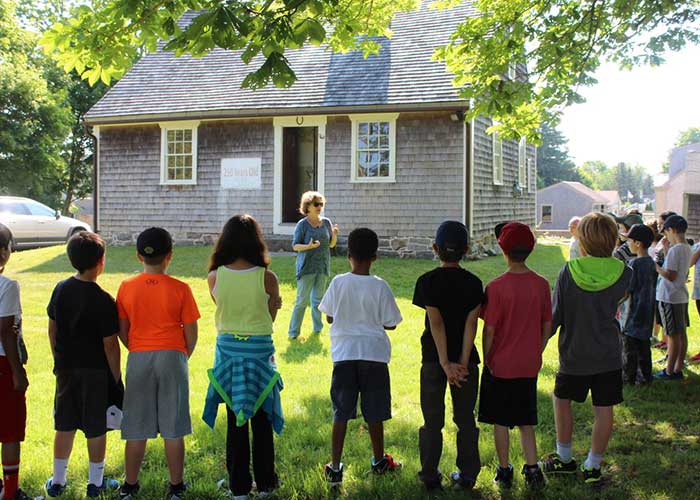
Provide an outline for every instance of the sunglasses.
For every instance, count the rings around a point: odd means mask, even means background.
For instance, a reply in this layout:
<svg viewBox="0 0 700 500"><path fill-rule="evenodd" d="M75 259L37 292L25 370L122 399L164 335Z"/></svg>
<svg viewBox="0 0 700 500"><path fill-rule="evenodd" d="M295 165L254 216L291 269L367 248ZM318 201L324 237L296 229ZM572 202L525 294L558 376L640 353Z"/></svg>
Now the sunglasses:
<svg viewBox="0 0 700 500"><path fill-rule="evenodd" d="M314 207L323 207L324 205L324 203L322 202L315 202L313 203Z"/></svg>

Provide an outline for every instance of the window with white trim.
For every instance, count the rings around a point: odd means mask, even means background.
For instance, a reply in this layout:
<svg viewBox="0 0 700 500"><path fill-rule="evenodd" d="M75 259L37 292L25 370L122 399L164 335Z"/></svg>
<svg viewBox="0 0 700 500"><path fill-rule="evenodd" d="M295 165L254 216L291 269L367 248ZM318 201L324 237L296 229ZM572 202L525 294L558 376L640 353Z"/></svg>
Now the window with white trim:
<svg viewBox="0 0 700 500"><path fill-rule="evenodd" d="M495 185L503 185L503 144L497 132L493 132L492 135L492 145L493 167L493 181Z"/></svg>
<svg viewBox="0 0 700 500"><path fill-rule="evenodd" d="M352 131L352 141L351 182L395 182L396 142L396 121L398 113L391 114L359 115L351 115Z"/></svg>
<svg viewBox="0 0 700 500"><path fill-rule="evenodd" d="M174 185L189 185L196 184L197 178L197 135L198 123L169 123L161 125L161 184Z"/></svg>
<svg viewBox="0 0 700 500"><path fill-rule="evenodd" d="M527 185L527 170L528 164L526 156L527 156L527 150L526 137L521 137L518 148L518 182L520 187L524 189Z"/></svg>
<svg viewBox="0 0 700 500"><path fill-rule="evenodd" d="M540 216L540 222L543 223L551 223L553 219L553 206L551 205L546 205L542 204L540 208L541 211Z"/></svg>
<svg viewBox="0 0 700 500"><path fill-rule="evenodd" d="M534 147L533 155L527 159L528 183L528 192L533 193L537 188L537 149L538 148Z"/></svg>

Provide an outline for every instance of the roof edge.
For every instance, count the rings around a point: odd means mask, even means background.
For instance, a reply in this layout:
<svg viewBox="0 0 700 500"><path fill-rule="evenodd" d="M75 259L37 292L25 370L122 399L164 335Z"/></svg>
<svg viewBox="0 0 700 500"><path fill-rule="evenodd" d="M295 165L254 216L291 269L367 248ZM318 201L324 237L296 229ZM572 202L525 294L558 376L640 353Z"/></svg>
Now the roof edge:
<svg viewBox="0 0 700 500"><path fill-rule="evenodd" d="M463 110L468 108L468 100L456 100L440 102L411 104L349 106L330 107L326 106L287 108L279 108L240 110L221 110L201 112L184 112L97 117L93 118L86 116L83 122L89 126L116 125L123 125L181 120L221 120L237 118L261 118L281 116L308 115L338 115L360 113L373 113L421 111L428 111Z"/></svg>

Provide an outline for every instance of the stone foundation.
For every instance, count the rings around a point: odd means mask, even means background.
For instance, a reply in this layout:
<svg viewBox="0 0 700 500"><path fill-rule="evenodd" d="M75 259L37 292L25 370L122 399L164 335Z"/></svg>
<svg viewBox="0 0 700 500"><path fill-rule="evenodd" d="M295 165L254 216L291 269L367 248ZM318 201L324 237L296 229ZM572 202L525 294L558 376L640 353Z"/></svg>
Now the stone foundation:
<svg viewBox="0 0 700 500"><path fill-rule="evenodd" d="M433 238L408 236L386 238L380 236L378 254L382 256L404 258L437 259L432 250ZM471 250L466 259L473 260L501 254L495 236L491 233L479 235L472 241ZM200 246L213 245L219 235L206 233L171 233L176 246ZM101 232L101 236L112 246L124 246L135 245L138 233L116 232ZM292 251L292 235L264 235L269 251L274 252ZM347 255L347 237L340 237L334 252L335 255Z"/></svg>

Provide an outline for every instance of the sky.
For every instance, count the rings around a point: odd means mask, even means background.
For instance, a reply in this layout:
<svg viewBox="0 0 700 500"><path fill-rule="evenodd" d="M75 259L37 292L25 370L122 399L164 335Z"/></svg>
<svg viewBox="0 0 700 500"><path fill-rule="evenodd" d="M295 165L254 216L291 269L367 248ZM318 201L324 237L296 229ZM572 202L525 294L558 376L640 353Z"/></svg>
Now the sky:
<svg viewBox="0 0 700 500"><path fill-rule="evenodd" d="M568 146L570 155L578 165L588 160L601 160L609 165L623 161L644 166L652 174L659 172L679 133L689 127L700 127L700 47L692 46L680 52L668 54L665 64L655 68L638 67L630 71L620 70L617 66L610 64L603 65L596 74L599 83L581 91L587 102L570 106L564 112L558 128L569 140Z"/></svg>

